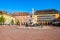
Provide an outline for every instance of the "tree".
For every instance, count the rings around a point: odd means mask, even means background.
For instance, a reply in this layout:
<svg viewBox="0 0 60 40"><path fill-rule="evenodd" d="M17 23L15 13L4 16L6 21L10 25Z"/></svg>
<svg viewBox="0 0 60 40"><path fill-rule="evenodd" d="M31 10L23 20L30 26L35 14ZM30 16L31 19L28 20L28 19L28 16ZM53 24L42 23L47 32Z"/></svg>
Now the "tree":
<svg viewBox="0 0 60 40"><path fill-rule="evenodd" d="M0 24L4 24L5 23L5 19L2 15L0 18Z"/></svg>
<svg viewBox="0 0 60 40"><path fill-rule="evenodd" d="M14 20L12 18L11 22L12 26L14 24Z"/></svg>
<svg viewBox="0 0 60 40"><path fill-rule="evenodd" d="M18 26L20 23L19 19L16 23Z"/></svg>

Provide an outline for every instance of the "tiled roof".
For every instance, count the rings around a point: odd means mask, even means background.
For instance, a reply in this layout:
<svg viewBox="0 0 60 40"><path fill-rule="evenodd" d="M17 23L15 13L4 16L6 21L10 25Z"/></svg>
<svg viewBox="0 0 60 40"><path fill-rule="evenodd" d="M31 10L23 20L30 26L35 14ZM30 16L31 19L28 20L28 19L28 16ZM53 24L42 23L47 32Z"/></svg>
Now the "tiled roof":
<svg viewBox="0 0 60 40"><path fill-rule="evenodd" d="M7 12L5 11L1 11L0 9L0 14L7 14Z"/></svg>
<svg viewBox="0 0 60 40"><path fill-rule="evenodd" d="M38 10L34 13L37 14L53 14L58 13L58 10L54 9L49 9L45 10Z"/></svg>
<svg viewBox="0 0 60 40"><path fill-rule="evenodd" d="M3 11L0 10L0 14L3 14L11 16L13 15L8 13L9 12Z"/></svg>
<svg viewBox="0 0 60 40"><path fill-rule="evenodd" d="M16 12L11 15L15 16L26 16L31 15L27 12Z"/></svg>

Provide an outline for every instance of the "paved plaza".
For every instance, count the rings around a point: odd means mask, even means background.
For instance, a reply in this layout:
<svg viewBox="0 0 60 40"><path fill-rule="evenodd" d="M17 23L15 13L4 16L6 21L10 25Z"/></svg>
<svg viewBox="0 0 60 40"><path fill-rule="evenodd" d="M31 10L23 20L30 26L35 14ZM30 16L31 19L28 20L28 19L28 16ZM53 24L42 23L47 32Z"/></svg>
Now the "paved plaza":
<svg viewBox="0 0 60 40"><path fill-rule="evenodd" d="M39 27L25 27L13 26L9 26L5 25L7 26L0 26L0 40L60 40L60 27L47 26L43 26L43 28Z"/></svg>

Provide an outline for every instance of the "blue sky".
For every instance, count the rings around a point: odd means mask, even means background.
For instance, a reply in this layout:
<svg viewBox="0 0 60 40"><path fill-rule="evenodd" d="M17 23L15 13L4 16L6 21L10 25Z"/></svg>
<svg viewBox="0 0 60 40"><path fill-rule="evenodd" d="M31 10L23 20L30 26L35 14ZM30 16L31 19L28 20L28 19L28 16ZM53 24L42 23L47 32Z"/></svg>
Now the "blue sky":
<svg viewBox="0 0 60 40"><path fill-rule="evenodd" d="M56 9L60 11L60 0L0 0L0 10L2 10L6 11L10 13L19 12L27 12L31 13L33 7L35 10L35 11L38 10L51 9Z"/></svg>

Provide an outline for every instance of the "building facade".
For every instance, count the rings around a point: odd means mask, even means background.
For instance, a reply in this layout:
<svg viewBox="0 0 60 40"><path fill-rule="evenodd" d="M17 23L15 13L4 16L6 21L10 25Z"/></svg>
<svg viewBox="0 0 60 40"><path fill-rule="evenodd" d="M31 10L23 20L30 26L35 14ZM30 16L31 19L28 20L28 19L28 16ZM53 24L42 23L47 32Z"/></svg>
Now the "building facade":
<svg viewBox="0 0 60 40"><path fill-rule="evenodd" d="M5 21L4 24L11 24L12 19L15 25L15 18L11 15L4 11L0 11L0 18L1 16L0 21L0 25L1 23L1 22Z"/></svg>
<svg viewBox="0 0 60 40"><path fill-rule="evenodd" d="M25 12L17 12L12 14L16 20L17 21L21 22L20 23L20 24L24 24L30 20L31 16L29 13Z"/></svg>
<svg viewBox="0 0 60 40"><path fill-rule="evenodd" d="M34 13L34 19L37 23L38 24L42 24L40 23L45 24L51 24L51 22L52 22L58 18L59 16L59 14L57 10L53 9L48 9L50 10L39 10Z"/></svg>

